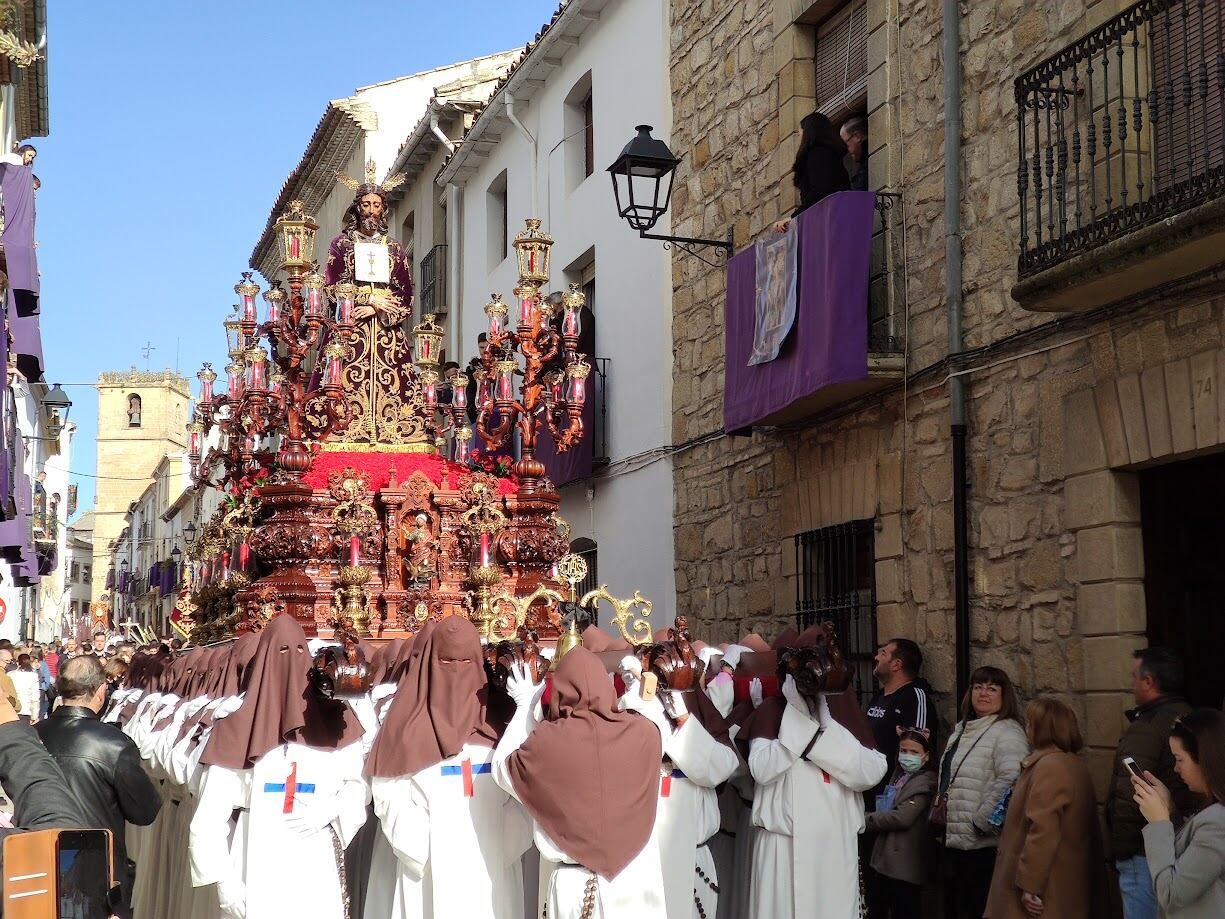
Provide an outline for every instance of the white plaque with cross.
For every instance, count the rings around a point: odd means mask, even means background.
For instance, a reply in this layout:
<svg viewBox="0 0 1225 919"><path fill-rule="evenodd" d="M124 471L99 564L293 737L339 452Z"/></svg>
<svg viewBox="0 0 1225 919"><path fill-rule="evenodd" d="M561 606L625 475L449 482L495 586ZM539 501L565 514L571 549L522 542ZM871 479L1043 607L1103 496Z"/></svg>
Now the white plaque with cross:
<svg viewBox="0 0 1225 919"><path fill-rule="evenodd" d="M356 242L354 249L354 269L356 281L386 284L390 282L390 257L389 246L382 243Z"/></svg>

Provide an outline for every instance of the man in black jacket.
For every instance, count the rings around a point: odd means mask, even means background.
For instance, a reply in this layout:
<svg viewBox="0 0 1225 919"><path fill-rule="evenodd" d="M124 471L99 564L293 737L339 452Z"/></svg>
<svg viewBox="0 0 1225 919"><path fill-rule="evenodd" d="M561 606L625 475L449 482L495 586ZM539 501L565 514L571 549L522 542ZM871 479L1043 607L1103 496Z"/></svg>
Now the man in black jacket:
<svg viewBox="0 0 1225 919"><path fill-rule="evenodd" d="M65 661L61 666L58 681L62 704L35 728L44 744L59 765L73 794L86 814L88 825L110 829L113 835L114 871L122 892L122 906L117 909L120 916L129 916L135 866L127 858L125 844L125 822L143 826L153 823L161 806L160 795L142 768L140 755L134 742L117 727L100 721L99 714L105 699L107 686L102 664L93 656L84 655Z"/></svg>

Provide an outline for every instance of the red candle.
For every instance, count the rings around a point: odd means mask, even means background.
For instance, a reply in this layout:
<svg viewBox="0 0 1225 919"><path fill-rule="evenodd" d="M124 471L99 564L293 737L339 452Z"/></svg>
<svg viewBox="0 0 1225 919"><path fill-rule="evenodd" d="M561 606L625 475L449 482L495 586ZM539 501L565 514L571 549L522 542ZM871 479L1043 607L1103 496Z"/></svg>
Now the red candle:
<svg viewBox="0 0 1225 919"><path fill-rule="evenodd" d="M487 531L480 534L480 559L482 567L488 567L490 563L490 535Z"/></svg>
<svg viewBox="0 0 1225 919"><path fill-rule="evenodd" d="M298 259L300 253L299 240L297 236L293 236L290 240L290 257L293 259Z"/></svg>
<svg viewBox="0 0 1225 919"><path fill-rule="evenodd" d="M532 325L534 302L532 298L528 297L521 299L521 312L520 325L528 326Z"/></svg>
<svg viewBox="0 0 1225 919"><path fill-rule="evenodd" d="M228 551L222 552L221 571L220 576L223 581L227 579L229 574L230 554Z"/></svg>
<svg viewBox="0 0 1225 919"><path fill-rule="evenodd" d="M255 300L254 295L242 294L243 306L243 321L255 323L257 316Z"/></svg>
<svg viewBox="0 0 1225 919"><path fill-rule="evenodd" d="M240 544L239 553L239 570L244 571L244 572L248 569L249 557L249 544L245 541Z"/></svg>
<svg viewBox="0 0 1225 919"><path fill-rule="evenodd" d="M357 567L359 563L360 549L360 537L356 534L351 536L350 543L350 567Z"/></svg>

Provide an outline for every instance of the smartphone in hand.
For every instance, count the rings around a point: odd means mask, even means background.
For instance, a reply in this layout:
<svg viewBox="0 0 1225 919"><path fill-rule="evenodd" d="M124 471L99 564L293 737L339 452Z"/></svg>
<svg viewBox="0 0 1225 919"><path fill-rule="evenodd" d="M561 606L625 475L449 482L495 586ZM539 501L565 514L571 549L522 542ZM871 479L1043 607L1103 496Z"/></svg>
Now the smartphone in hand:
<svg viewBox="0 0 1225 919"><path fill-rule="evenodd" d="M1122 762L1125 767L1133 777L1149 785L1142 772L1138 767L1133 757L1128 756L1123 758Z"/></svg>

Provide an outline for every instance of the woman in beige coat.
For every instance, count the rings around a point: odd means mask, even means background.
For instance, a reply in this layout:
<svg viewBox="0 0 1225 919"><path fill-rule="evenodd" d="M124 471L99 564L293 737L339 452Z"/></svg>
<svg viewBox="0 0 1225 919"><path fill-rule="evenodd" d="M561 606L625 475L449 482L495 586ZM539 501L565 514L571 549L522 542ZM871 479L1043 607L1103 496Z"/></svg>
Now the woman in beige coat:
<svg viewBox="0 0 1225 919"><path fill-rule="evenodd" d="M1028 706L1026 733L1034 752L1026 758L1012 796L999 842L997 858L985 915L989 919L1083 919L1110 916L1105 865L1097 815L1094 788L1086 764L1077 754L1084 745L1074 712L1064 703L1054 698L1039 698Z"/></svg>

